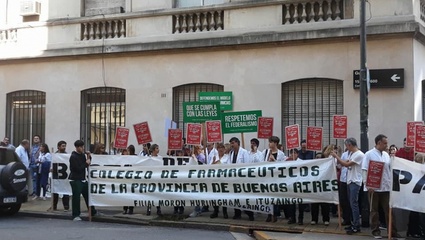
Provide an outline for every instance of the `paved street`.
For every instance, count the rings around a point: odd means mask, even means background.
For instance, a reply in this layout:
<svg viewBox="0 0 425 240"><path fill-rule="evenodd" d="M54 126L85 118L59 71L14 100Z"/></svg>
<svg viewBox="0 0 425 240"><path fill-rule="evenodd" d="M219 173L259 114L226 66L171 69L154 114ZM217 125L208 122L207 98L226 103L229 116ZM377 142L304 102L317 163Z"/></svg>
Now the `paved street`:
<svg viewBox="0 0 425 240"><path fill-rule="evenodd" d="M161 227L141 226L81 221L82 222L74 222L69 220L65 220L46 218L35 218L16 215L12 217L0 217L0 229L1 235L0 239L5 240L65 240L74 239L107 240L157 239L168 240L166 239L175 240L200 239L211 240L219 239L226 240L234 240L232 233L219 231L211 231L191 229L184 229Z"/></svg>

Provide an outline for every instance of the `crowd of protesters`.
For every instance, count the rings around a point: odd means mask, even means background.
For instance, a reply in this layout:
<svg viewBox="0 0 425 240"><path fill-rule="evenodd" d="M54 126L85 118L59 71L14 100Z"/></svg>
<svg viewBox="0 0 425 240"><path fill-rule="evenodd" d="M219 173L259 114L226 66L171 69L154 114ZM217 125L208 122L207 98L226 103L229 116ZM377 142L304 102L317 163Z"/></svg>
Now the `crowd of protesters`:
<svg viewBox="0 0 425 240"><path fill-rule="evenodd" d="M301 141L301 149L288 149L288 158L278 136L273 136L268 139L268 147L262 151L259 148L259 140L255 138L250 139L250 150L242 149L240 140L233 136L228 143L219 143L194 146L185 146L180 150L167 151L167 156L184 156L191 157L200 164L243 164L267 161L275 162L311 160L330 157L336 160L339 185L339 194L342 222L347 234L355 234L361 231L361 227L370 227L372 236L377 239L381 238L381 230L385 230L388 225L389 209L389 194L391 187L390 158L394 156L424 164L425 154L415 154L413 148L406 146L406 138L403 147L399 149L394 145L388 146L388 138L380 133L375 139L375 146L370 150L364 153L359 149L355 138L349 138L344 141L344 150L339 146L332 144L325 147L322 152L315 152L307 150L305 140ZM5 136L0 146L14 149L29 171L31 179L28 183L30 195L33 200L41 199L46 200L49 171L51 167L51 156L48 145L41 142L40 135L35 135L31 145L29 140L24 139L18 147L13 146ZM91 162L91 153L84 150L84 142L78 139L74 144L75 149L72 153L70 159L71 174L69 178L74 198L72 198L72 216L75 221L81 220L80 216L80 199L74 197L83 195L88 208L88 186L85 171ZM336 216L336 205L325 203L314 203L312 204L297 204L274 206L272 211L267 217L266 222L276 222L278 218L286 218L288 224L304 224L304 212L311 212L311 225L318 224L320 207L324 226L330 225L330 214ZM365 183L370 160L380 161L385 163L381 188L377 189L367 189ZM424 238L425 226L425 213L411 212L409 218L407 236L411 237ZM127 149L121 149L115 154L160 157L158 144L143 144L143 150L136 154L134 145L129 145ZM97 143L91 146L92 154L108 154L105 150L105 144ZM189 216L194 217L210 210L207 206L202 207L197 206ZM66 141L58 141L56 153L66 153ZM65 194L62 198L64 212L69 210L69 196ZM123 206L123 214L133 214L135 208L131 206ZM234 209L233 219L242 219L242 211L239 209ZM216 219L219 215L219 207L214 206L210 217ZM59 194L53 194L53 210L57 210ZM395 226L395 220L392 220L392 237L400 237ZM176 206L173 214L184 214L184 206ZM244 211L250 221L254 221L254 213L250 211ZM222 217L228 219L227 207L222 207ZM162 215L161 208L157 207L156 215ZM94 216L97 212L93 206L91 210ZM151 215L151 210L148 206L146 214Z"/></svg>

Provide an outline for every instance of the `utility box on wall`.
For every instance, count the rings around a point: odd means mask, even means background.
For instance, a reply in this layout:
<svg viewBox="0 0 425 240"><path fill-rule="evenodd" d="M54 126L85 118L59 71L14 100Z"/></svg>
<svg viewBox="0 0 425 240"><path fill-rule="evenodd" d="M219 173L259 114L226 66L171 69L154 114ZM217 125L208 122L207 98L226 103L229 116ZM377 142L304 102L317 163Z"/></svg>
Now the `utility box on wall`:
<svg viewBox="0 0 425 240"><path fill-rule="evenodd" d="M27 0L25 1L21 1L20 4L20 15L23 16L39 16L41 13L41 3L37 1L31 0Z"/></svg>

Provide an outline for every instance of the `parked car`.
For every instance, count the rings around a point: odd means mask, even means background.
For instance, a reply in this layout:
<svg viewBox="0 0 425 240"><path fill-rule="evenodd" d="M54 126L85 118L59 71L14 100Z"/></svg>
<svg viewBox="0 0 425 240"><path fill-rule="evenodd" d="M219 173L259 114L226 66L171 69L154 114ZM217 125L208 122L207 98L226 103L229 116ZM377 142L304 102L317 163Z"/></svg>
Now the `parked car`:
<svg viewBox="0 0 425 240"><path fill-rule="evenodd" d="M8 148L4 147L0 147L0 214L7 215L11 215L15 214L20 210L22 203L27 202L28 198L27 180L29 176L27 169L13 149Z"/></svg>

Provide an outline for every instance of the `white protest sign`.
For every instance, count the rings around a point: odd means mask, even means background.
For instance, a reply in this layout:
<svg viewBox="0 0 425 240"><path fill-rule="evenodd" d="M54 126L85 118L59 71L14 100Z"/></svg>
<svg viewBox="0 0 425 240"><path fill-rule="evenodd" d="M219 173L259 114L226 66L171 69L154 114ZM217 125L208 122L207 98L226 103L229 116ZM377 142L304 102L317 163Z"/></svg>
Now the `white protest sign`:
<svg viewBox="0 0 425 240"><path fill-rule="evenodd" d="M266 162L247 164L194 165L170 166L134 166L130 169L125 167L95 166L90 166L90 205L100 206L226 206L240 208L244 206L249 210L254 205L276 205L319 202L338 203L338 185L334 161L330 158L310 161Z"/></svg>
<svg viewBox="0 0 425 240"><path fill-rule="evenodd" d="M421 200L421 199L425 199L425 165L414 162L401 158L395 157L392 162L392 170L393 182L392 189L390 197L390 207L403 209L413 211L425 213L425 206Z"/></svg>

